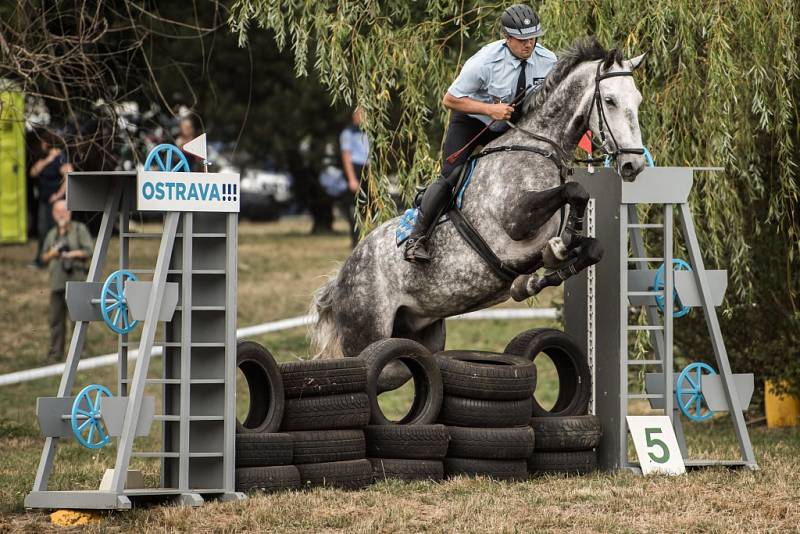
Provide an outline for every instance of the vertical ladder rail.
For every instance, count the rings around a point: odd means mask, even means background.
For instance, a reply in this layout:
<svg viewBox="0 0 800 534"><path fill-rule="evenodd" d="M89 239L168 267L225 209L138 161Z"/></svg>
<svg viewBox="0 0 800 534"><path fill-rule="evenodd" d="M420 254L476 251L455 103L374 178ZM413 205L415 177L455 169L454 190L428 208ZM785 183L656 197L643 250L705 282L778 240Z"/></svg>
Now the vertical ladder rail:
<svg viewBox="0 0 800 534"><path fill-rule="evenodd" d="M180 407L179 440L179 479L178 483L181 490L188 491L189 487L190 421L190 368L192 329L192 280L193 214L189 212L183 214L181 301L181 336L180 359Z"/></svg>
<svg viewBox="0 0 800 534"><path fill-rule="evenodd" d="M695 281L700 295L710 337L719 371L722 376L722 384L737 437L742 458L751 468L757 468L753 451L733 377L726 349L719 324L714 305L711 299L710 287L706 273L691 213L688 204L684 203L679 205L679 214L684 238L693 268Z"/></svg>
<svg viewBox="0 0 800 534"><path fill-rule="evenodd" d="M126 189L122 194L122 205L119 216L119 269L129 269L129 260L130 244L127 235L130 229L129 224L129 190ZM125 333L118 336L118 396L127 396L128 385L127 385L128 343L129 334Z"/></svg>
<svg viewBox="0 0 800 534"><path fill-rule="evenodd" d="M591 391L589 414L597 415L596 398L596 314L596 279L597 267L593 264L587 268L587 310L586 323L587 327L586 331L587 339L587 358L590 371ZM595 217L595 199L591 197L588 202L585 214L586 226L586 233L587 237L596 238Z"/></svg>
<svg viewBox="0 0 800 534"><path fill-rule="evenodd" d="M629 400L628 399L628 366L627 361L629 357L628 348L628 308L629 304L628 299L628 207L624 204L619 204L619 232L620 254L619 260L620 284L620 322L619 357L620 365L619 434L620 438L619 465L623 469L629 467L628 457L627 418Z"/></svg>
<svg viewBox="0 0 800 534"><path fill-rule="evenodd" d="M226 301L225 324L225 398L223 430L224 434L224 457L223 461L224 479L224 488L233 495L235 491L235 408L236 374L237 368L236 359L237 285L238 213L228 213L226 221ZM236 494L236 498L243 498L243 494Z"/></svg>
<svg viewBox="0 0 800 534"><path fill-rule="evenodd" d="M168 212L165 218L164 230L154 271L151 289L146 310L146 316L141 335L137 361L130 385L130 391L118 447L114 472L111 484L112 491L118 494L123 494L135 436L135 431L139 419L151 354L158 323L159 312L161 308L166 280L178 224L180 216L180 212Z"/></svg>
<svg viewBox="0 0 800 534"><path fill-rule="evenodd" d="M674 425L675 416L674 411L674 382L673 373L674 369L673 354L673 310L674 288L673 251L673 204L664 204L664 230L663 235L664 255L664 308L663 312L664 338L665 349L663 362L664 390L664 411Z"/></svg>

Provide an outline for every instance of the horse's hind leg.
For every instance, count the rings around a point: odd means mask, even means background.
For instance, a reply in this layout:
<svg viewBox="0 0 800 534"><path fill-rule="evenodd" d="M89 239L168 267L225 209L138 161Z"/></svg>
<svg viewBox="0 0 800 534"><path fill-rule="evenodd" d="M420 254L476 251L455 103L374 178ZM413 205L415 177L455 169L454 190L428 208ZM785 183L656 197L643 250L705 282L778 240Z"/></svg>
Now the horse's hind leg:
<svg viewBox="0 0 800 534"><path fill-rule="evenodd" d="M564 264L557 269L553 269L540 276L534 273L517 279L511 287L511 295L515 300L520 301L537 294L546 287L559 285L568 278L586 268L599 262L603 255L603 250L596 238L581 237L580 244L576 247L570 250L569 255Z"/></svg>

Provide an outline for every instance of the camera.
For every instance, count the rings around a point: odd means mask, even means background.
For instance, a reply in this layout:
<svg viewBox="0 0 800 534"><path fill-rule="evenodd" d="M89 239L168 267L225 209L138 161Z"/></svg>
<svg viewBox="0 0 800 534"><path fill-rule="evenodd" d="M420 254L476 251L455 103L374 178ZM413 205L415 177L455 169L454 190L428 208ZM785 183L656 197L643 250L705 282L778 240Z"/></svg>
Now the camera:
<svg viewBox="0 0 800 534"><path fill-rule="evenodd" d="M67 274L71 273L74 267L74 260L71 258L67 258L61 257L60 260L63 269ZM70 251L69 245L65 240L56 243L56 250L60 256L61 255L66 252Z"/></svg>

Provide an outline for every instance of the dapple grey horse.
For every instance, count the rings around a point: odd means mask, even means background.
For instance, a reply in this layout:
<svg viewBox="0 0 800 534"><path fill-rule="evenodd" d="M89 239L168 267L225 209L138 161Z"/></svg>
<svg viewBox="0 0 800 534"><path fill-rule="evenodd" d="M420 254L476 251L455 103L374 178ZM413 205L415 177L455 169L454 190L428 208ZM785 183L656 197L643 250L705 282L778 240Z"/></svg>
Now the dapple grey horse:
<svg viewBox="0 0 800 534"><path fill-rule="evenodd" d="M465 242L449 220L438 225L431 239L432 262L426 266L404 262L402 248L396 247L395 232L400 218L391 219L366 235L334 276L315 292L312 308L320 316L312 331L312 343L319 357L357 356L368 344L383 338L398 337L416 340L433 352L443 350L445 342L445 318L495 305L509 299L512 292L517 301L535 294L547 285L555 285L601 258L603 252L598 243L578 235L588 197L584 189L575 182L560 183L559 167L543 155L522 151L492 153L478 160L463 199L462 212L504 264L523 274L543 266L551 268L544 275L526 274L511 282L501 279L475 250ZM633 150L619 152L620 147L643 147L637 113L642 98L630 74L598 78L614 72L630 73L640 65L644 55L625 61L617 50L607 51L593 39L586 39L561 54L559 60L539 90L525 100L523 117L516 126L486 146L524 145L552 149L535 135L547 137L571 155L587 128L606 142L605 150L616 154L616 167L624 178L630 180L645 167L644 155ZM569 206L570 217L560 239L556 239L561 225L562 207ZM566 256L572 250L571 261L553 265Z"/></svg>

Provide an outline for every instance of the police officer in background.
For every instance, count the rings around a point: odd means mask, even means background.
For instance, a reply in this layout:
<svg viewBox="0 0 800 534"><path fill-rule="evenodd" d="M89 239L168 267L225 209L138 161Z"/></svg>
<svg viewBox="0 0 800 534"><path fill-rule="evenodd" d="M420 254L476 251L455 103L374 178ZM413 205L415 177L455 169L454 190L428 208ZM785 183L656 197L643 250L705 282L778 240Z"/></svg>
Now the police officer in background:
<svg viewBox="0 0 800 534"><path fill-rule="evenodd" d="M362 179L369 162L370 143L367 134L361 129L362 119L362 112L361 107L357 105L352 114L352 122L340 133L340 147L342 166L350 194L345 196L345 201L342 207L347 216L351 232L351 243L354 248L358 242L359 233L355 225L354 209L364 207L367 202L367 191L366 184ZM360 197L360 202L356 200L356 196ZM362 219L365 215L362 209Z"/></svg>
<svg viewBox="0 0 800 534"><path fill-rule="evenodd" d="M513 106L509 105L527 90L538 87L555 64L556 55L538 43L538 37L544 33L538 15L530 7L517 4L506 9L500 20L502 39L486 45L466 62L459 75L448 89L441 103L452 112L444 143L441 173L437 180L428 187L422 198L415 228L406 242L404 257L408 261L416 263L428 263L431 258L425 245L428 230L450 202L459 177L453 170L465 162L475 147L485 145L509 129L506 120L517 121L522 114L522 105ZM493 120L497 121L465 149L454 163L448 163L447 157L462 148Z"/></svg>

